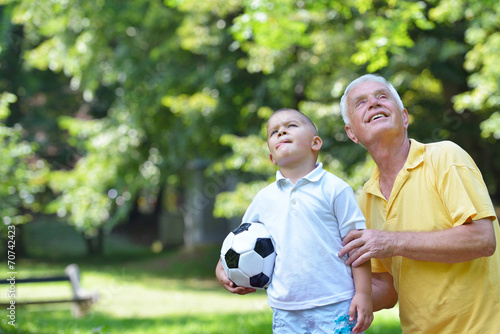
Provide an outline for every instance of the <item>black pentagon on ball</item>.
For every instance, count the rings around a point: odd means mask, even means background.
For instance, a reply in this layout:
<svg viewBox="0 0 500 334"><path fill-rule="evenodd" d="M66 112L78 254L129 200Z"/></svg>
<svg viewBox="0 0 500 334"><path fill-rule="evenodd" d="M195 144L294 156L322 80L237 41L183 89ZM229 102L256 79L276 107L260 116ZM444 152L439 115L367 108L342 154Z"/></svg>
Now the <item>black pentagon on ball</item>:
<svg viewBox="0 0 500 334"><path fill-rule="evenodd" d="M268 256L274 252L274 247L271 239L269 238L258 238L256 242L254 250L260 255L264 258Z"/></svg>
<svg viewBox="0 0 500 334"><path fill-rule="evenodd" d="M236 235L243 232L248 230L251 225L251 223L243 223L238 227L231 232Z"/></svg>
<svg viewBox="0 0 500 334"><path fill-rule="evenodd" d="M254 276L250 278L250 285L253 287L259 288L263 288L269 281L269 277L266 275L262 273L259 274Z"/></svg>
<svg viewBox="0 0 500 334"><path fill-rule="evenodd" d="M228 268L238 268L238 264L240 255L231 248L231 249L228 250L224 256Z"/></svg>

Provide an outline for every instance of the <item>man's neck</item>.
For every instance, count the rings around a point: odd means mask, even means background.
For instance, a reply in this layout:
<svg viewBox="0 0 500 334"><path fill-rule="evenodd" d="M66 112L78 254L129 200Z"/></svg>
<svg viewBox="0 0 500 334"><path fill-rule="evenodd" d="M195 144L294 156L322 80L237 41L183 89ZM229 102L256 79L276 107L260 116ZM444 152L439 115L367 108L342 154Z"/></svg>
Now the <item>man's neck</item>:
<svg viewBox="0 0 500 334"><path fill-rule="evenodd" d="M370 154L374 160L380 172L380 185L381 191L385 198L389 199L396 178L406 161L410 150L410 142L407 136L405 134L404 138L397 140L392 140L388 142L376 143L367 148Z"/></svg>

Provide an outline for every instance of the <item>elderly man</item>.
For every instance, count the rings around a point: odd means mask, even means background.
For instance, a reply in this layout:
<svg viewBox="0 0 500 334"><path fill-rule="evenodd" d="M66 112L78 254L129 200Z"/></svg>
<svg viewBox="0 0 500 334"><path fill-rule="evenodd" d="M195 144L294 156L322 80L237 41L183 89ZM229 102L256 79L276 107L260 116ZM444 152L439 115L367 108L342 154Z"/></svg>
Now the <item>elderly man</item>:
<svg viewBox="0 0 500 334"><path fill-rule="evenodd" d="M499 226L492 203L480 172L471 157L457 145L448 141L424 144L408 138L409 115L393 85L380 76L366 75L353 81L346 89L341 101L341 108L347 134L352 141L363 144L377 165L363 189L359 204L366 218L369 229L362 231L351 231L345 238L339 256L350 255L345 264L357 266L371 259L373 275L372 295L374 310L393 307L399 300L401 326L404 333L500 333L500 253L496 248L496 240L500 234Z"/></svg>

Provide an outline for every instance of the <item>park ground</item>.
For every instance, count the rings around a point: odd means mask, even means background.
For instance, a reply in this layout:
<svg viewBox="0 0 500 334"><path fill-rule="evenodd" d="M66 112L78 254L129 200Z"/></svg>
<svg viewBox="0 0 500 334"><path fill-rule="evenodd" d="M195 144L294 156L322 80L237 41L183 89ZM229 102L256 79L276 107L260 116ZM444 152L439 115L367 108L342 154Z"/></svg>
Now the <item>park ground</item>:
<svg viewBox="0 0 500 334"><path fill-rule="evenodd" d="M1 310L0 333L47 334L119 334L180 334L271 333L272 313L267 304L265 292L261 291L251 295L239 296L228 293L220 286L214 276L214 268L219 256L220 245L209 245L189 250L183 248L154 252L152 247L132 242L126 235L110 234L106 241L104 255L89 257L85 254L85 246L82 237L67 225L50 219L40 219L25 226L25 241L28 246L26 256L17 260L17 277L60 275L68 264L77 263L81 272L81 284L84 289L99 291L100 298L85 317L73 318L71 303L16 307L15 326L10 325L7 310ZM16 299L53 299L70 298L72 294L69 282L54 282L50 283L16 284ZM366 334L380 333L384 334L401 333L396 309L376 313L374 322ZM8 301L6 284L0 287L0 302Z"/></svg>

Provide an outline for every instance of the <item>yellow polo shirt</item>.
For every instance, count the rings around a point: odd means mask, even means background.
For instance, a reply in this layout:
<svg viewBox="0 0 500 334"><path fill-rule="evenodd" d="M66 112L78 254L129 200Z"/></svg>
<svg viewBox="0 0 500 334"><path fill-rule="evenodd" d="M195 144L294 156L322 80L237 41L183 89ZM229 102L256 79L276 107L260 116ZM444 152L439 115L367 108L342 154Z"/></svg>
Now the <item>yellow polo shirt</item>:
<svg viewBox="0 0 500 334"><path fill-rule="evenodd" d="M453 264L418 261L399 256L380 260L372 258L372 272L388 272L393 275L395 288L399 295L399 305L401 326L404 333L446 334L467 333L500 333L500 230L491 200L481 174L471 157L457 145L448 141L429 144L423 144L411 139L411 147L406 163L398 175L388 201L382 195L379 184L379 171L376 167L369 181L365 184L360 200L360 206L366 218L368 228L390 231L431 231L448 229L462 224L469 218L475 220L487 218L492 220L498 246L493 256L480 258L466 262Z"/></svg>

